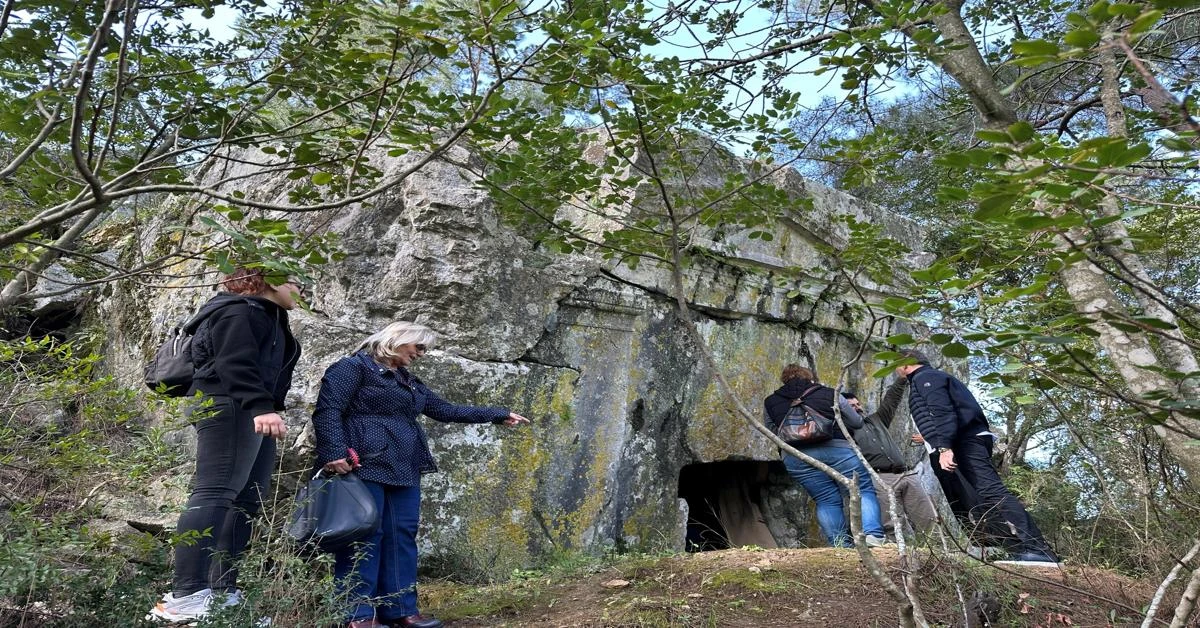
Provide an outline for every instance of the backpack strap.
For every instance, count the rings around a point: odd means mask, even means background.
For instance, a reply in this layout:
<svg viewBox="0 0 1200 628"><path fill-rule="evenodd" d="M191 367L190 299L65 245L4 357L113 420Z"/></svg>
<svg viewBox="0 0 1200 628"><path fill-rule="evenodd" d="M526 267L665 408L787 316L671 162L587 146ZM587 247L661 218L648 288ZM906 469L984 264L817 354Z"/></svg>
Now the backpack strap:
<svg viewBox="0 0 1200 628"><path fill-rule="evenodd" d="M814 384L807 389L797 398L793 400L790 404L790 406L795 406L803 404L806 397L821 386L820 384Z"/></svg>

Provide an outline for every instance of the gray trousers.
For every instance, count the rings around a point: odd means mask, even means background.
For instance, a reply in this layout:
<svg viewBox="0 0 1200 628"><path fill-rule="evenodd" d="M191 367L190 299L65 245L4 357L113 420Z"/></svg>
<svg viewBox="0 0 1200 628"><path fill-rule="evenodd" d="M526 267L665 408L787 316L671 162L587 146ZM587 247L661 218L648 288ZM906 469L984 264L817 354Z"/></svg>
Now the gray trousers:
<svg viewBox="0 0 1200 628"><path fill-rule="evenodd" d="M880 479L894 490L897 500L897 508L909 522L914 531L920 536L928 536L933 530L938 519L931 500L920 481L920 477L914 469L903 474L878 472ZM894 534L894 523L891 518L890 509L890 498L885 486L876 481L875 486L881 512L884 530L890 535Z"/></svg>

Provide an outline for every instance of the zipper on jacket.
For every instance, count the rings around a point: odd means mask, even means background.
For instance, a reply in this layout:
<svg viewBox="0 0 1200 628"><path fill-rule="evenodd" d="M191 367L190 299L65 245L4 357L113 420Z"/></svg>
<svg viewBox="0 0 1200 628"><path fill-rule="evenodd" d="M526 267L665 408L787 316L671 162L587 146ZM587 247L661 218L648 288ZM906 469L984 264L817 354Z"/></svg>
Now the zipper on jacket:
<svg viewBox="0 0 1200 628"><path fill-rule="evenodd" d="M281 369L277 372L276 377L271 390L272 398L277 393L278 385L280 379L283 371L294 365L298 361L299 351L289 360L285 361ZM275 317L275 327L272 347L276 346L282 329L279 312L277 309ZM284 350L286 354L286 344Z"/></svg>

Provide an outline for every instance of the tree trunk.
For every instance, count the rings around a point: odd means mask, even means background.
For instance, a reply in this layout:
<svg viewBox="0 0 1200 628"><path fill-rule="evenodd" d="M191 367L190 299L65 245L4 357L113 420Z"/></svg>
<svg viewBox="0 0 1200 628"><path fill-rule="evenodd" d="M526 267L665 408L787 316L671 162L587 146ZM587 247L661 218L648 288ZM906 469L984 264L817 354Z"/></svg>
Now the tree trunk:
<svg viewBox="0 0 1200 628"><path fill-rule="evenodd" d="M1133 335L1112 326L1099 317L1099 312L1105 311L1123 317L1128 314L1107 282L1107 276L1091 262L1083 261L1067 267L1060 272L1060 277L1078 312L1097 320L1092 326L1100 335L1097 341L1106 353L1109 360L1121 375L1130 391L1139 396L1171 389L1171 384L1166 378L1147 368L1158 366L1159 361L1147 337L1141 334ZM1173 414L1165 424L1154 424L1153 429L1191 478L1200 478L1200 421Z"/></svg>
<svg viewBox="0 0 1200 628"><path fill-rule="evenodd" d="M1140 257L1135 253L1124 222L1119 220L1102 227L1101 232L1104 238L1100 250L1117 262L1116 273L1132 290L1145 316L1156 318L1174 326L1174 329L1163 330L1159 348L1164 365L1177 372L1190 373L1200 370L1193 351L1184 341L1175 312L1164 301L1165 296L1153 281ZM1102 80L1100 93L1109 136L1126 138L1128 134L1120 88L1120 66L1113 47L1109 46L1102 49L1099 56L1102 73ZM1185 398L1196 399L1200 388L1194 377L1180 383L1179 391ZM1101 205L1104 215L1117 216L1121 210L1119 199L1108 194Z"/></svg>

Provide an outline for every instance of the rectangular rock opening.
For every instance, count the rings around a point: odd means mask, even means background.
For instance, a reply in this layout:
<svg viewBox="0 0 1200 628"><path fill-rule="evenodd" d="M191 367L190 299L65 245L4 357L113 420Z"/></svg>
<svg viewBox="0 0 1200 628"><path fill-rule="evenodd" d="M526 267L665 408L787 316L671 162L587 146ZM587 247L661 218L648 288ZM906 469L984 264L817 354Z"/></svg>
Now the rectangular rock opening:
<svg viewBox="0 0 1200 628"><path fill-rule="evenodd" d="M686 501L688 509L686 539L687 552L710 551L750 545L766 548L773 548L778 546L764 515L763 499L771 487L771 463L764 461L720 461L711 463L697 463L684 466L679 473L678 496Z"/></svg>

